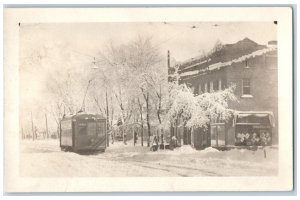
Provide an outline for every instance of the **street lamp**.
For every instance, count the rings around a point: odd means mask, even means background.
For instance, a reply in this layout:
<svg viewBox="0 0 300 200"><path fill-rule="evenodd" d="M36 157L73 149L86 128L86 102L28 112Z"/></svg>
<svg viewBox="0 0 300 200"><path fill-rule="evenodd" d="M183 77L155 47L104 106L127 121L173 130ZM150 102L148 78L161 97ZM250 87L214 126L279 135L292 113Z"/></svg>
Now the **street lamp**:
<svg viewBox="0 0 300 200"><path fill-rule="evenodd" d="M97 69L100 68L96 65L96 61L94 56L94 59L92 69Z"/></svg>
<svg viewBox="0 0 300 200"><path fill-rule="evenodd" d="M82 112L85 111L85 99L89 88L90 84L95 78L94 76L93 78L89 79L88 83L84 96L82 104L80 111ZM96 64L95 56L93 62L91 69L92 68L94 70L98 69L99 68Z"/></svg>

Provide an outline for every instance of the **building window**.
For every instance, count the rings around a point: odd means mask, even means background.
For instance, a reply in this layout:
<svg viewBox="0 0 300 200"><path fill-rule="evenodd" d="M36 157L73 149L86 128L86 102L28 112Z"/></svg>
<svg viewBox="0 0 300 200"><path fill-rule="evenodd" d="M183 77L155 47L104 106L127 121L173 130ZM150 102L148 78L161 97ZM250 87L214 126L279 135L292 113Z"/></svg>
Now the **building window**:
<svg viewBox="0 0 300 200"><path fill-rule="evenodd" d="M221 90L222 90L222 80L221 79L219 80L218 89Z"/></svg>
<svg viewBox="0 0 300 200"><path fill-rule="evenodd" d="M202 86L203 85L199 84L199 89L198 94L201 94L202 92Z"/></svg>
<svg viewBox="0 0 300 200"><path fill-rule="evenodd" d="M250 86L251 86L250 83L250 79L243 79L242 83L243 89L243 95L251 95L251 94L250 91L251 93Z"/></svg>
<svg viewBox="0 0 300 200"><path fill-rule="evenodd" d="M213 81L210 81L210 92L213 92Z"/></svg>
<svg viewBox="0 0 300 200"><path fill-rule="evenodd" d="M191 88L191 91L194 95L195 93L195 87L193 85Z"/></svg>
<svg viewBox="0 0 300 200"><path fill-rule="evenodd" d="M217 79L215 82L214 80L213 86L213 90L216 91L219 89L219 83Z"/></svg>
<svg viewBox="0 0 300 200"><path fill-rule="evenodd" d="M206 82L204 86L204 91L205 93L208 92L208 84Z"/></svg>
<svg viewBox="0 0 300 200"><path fill-rule="evenodd" d="M245 68L249 68L249 60L247 58L245 61Z"/></svg>

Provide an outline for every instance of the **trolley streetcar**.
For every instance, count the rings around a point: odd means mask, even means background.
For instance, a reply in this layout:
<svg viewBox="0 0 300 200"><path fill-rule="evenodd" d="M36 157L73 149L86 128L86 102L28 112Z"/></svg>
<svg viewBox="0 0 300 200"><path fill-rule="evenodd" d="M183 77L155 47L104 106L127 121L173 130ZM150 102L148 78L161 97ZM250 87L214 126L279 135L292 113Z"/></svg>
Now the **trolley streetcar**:
<svg viewBox="0 0 300 200"><path fill-rule="evenodd" d="M82 152L91 152L100 151L104 152L106 148L107 144L107 136L106 123L106 119L100 115L89 114L83 113L79 113L72 116L65 117L61 120L60 125L60 146L61 150L66 151L71 151L79 153Z"/></svg>

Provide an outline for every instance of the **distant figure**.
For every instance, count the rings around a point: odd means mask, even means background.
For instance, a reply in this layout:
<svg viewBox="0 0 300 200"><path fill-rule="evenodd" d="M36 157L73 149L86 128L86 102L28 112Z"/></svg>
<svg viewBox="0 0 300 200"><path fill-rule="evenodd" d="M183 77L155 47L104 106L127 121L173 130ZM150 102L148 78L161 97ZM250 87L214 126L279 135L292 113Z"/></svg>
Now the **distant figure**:
<svg viewBox="0 0 300 200"><path fill-rule="evenodd" d="M245 142L247 146L250 146L251 145L250 134L247 132L245 135Z"/></svg>
<svg viewBox="0 0 300 200"><path fill-rule="evenodd" d="M111 134L111 139L113 145L114 143L114 131L112 131Z"/></svg>
<svg viewBox="0 0 300 200"><path fill-rule="evenodd" d="M263 146L267 146L266 145L270 144L271 140L270 134L267 132L262 132L261 137L261 141Z"/></svg>
<svg viewBox="0 0 300 200"><path fill-rule="evenodd" d="M134 131L134 146L136 144L138 139L138 135L136 131Z"/></svg>
<svg viewBox="0 0 300 200"><path fill-rule="evenodd" d="M253 145L259 145L259 137L256 136L258 135L254 132L252 135L252 139L251 140Z"/></svg>
<svg viewBox="0 0 300 200"><path fill-rule="evenodd" d="M177 147L177 140L175 136L172 136L170 143L170 150L172 150Z"/></svg>
<svg viewBox="0 0 300 200"><path fill-rule="evenodd" d="M164 141L163 134L162 132L160 139L160 149L164 149Z"/></svg>
<svg viewBox="0 0 300 200"><path fill-rule="evenodd" d="M127 145L127 136L125 132L123 133L124 135L124 144Z"/></svg>
<svg viewBox="0 0 300 200"><path fill-rule="evenodd" d="M158 141L157 136L154 136L151 148L150 149L150 150L155 151L159 150L158 149Z"/></svg>
<svg viewBox="0 0 300 200"><path fill-rule="evenodd" d="M174 142L175 149L177 146L177 139L174 135L172 138L172 139Z"/></svg>

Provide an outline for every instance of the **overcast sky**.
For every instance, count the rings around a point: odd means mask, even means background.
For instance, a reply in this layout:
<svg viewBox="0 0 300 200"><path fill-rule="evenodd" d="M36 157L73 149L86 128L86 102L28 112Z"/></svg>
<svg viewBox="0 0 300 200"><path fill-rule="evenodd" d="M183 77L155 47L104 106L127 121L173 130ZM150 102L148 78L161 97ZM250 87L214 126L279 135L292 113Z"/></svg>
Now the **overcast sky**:
<svg viewBox="0 0 300 200"><path fill-rule="evenodd" d="M177 23L173 22L137 23L119 23L71 23L49 24L25 24L21 25L21 39L23 42L21 48L25 56L28 50L42 43L48 43L65 42L69 44L71 50L86 54L93 56L107 44L111 41L115 44L120 44L125 43L138 36L152 36L154 45L160 49L164 54L170 49L171 55L178 61L182 61L197 56L203 51L209 51L218 39L225 44L230 43L234 43L246 37L251 39L260 44L265 44L271 40L276 40L277 34L276 25L272 22L199 22ZM82 55L82 60L87 58Z"/></svg>

